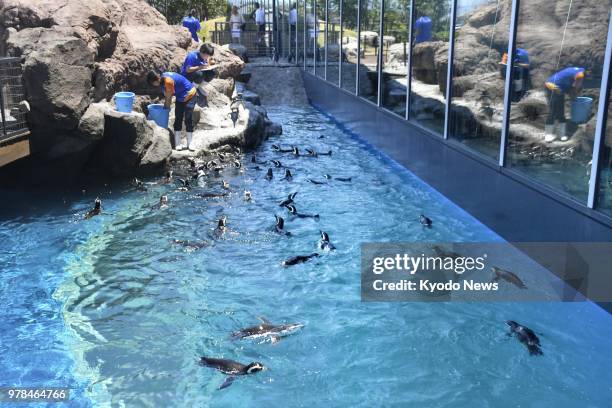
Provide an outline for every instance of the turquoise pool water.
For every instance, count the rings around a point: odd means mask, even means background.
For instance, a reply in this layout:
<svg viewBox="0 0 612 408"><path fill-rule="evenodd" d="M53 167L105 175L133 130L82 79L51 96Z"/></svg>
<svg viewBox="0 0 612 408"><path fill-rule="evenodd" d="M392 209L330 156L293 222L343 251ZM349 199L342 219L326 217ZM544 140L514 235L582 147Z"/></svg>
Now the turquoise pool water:
<svg viewBox="0 0 612 408"><path fill-rule="evenodd" d="M231 169L190 192L175 191L175 186L153 186L146 192L135 191L125 184L98 187L82 192L31 194L4 191L0 219L0 354L0 386L67 386L73 389L72 406L213 406L274 406L571 407L605 407L612 397L612 318L591 303L488 303L484 304L360 303L360 242L415 241L499 241L499 237L407 172L336 127L328 118L311 108L271 108L270 116L283 124L285 135L267 142L256 151L260 160L278 158L293 170L294 180L283 182L279 171L271 182L247 163L244 173ZM258 315L275 322L300 322L306 327L276 344L229 340L231 332L257 323ZM261 361L269 370L236 380L230 388L217 391L225 375L196 364L201 355L229 358L242 362ZM518 320L540 334L544 357L531 357L516 339L507 337L506 319ZM316 251L320 228L328 232L337 250L305 264L284 268L279 264L288 257ZM320 151L333 150L333 157L299 158L271 152L271 143L314 147ZM299 211L320 214L320 219L290 219L277 202L297 190L296 204ZM230 182L231 193L227 198L205 200L197 196L200 191L219 191L222 178ZM81 218L99 194L106 214L86 221ZM214 240L211 234L219 217L226 216L230 231L223 240ZM284 214L291 237L273 235L274 214ZM324 185L307 184L306 177L323 181L325 173L352 178L352 183L334 182ZM170 208L161 211L150 209L162 193L169 194ZM210 244L197 250L172 243L176 239ZM434 229L424 229L417 220L422 211L434 220ZM254 194L251 203L242 200L245 187Z"/></svg>

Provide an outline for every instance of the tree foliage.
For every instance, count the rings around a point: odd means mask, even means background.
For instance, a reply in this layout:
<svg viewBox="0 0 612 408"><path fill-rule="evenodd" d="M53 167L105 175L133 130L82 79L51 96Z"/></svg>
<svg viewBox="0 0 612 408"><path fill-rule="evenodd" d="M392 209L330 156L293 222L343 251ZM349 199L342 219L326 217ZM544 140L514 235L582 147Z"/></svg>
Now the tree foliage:
<svg viewBox="0 0 612 408"><path fill-rule="evenodd" d="M196 17L202 21L208 19L228 15L229 13L229 2L226 0L148 0L148 2L163 14L167 19L170 24L178 24L189 12L192 8L196 10Z"/></svg>

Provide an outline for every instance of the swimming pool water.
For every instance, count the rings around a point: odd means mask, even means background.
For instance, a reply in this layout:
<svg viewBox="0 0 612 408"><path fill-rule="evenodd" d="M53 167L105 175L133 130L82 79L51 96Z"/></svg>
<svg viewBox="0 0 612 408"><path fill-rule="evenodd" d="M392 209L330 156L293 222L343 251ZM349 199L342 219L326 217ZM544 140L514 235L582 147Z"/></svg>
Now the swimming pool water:
<svg viewBox="0 0 612 408"><path fill-rule="evenodd" d="M246 160L244 173L231 168L189 192L176 192L176 186L151 186L147 192L134 191L127 183L89 188L84 192L36 193L1 192L4 198L0 216L0 353L0 386L66 386L73 389L72 406L277 406L570 407L605 407L612 397L612 317L591 303L360 303L360 242L499 241L499 237L406 171L335 126L330 120L312 108L270 108L269 116L283 125L284 135L264 143L256 152L260 161L277 158L292 169L293 181L284 181L279 170L270 182ZM229 340L231 332L257 323L260 315L276 323L300 322L306 327L276 344ZM196 364L202 355L229 358L242 362L261 361L268 370L236 380L230 388L217 391L225 375ZM539 333L545 356L532 358L515 338L507 337L506 319L514 319ZM284 258L316 251L320 228L328 233L337 250L310 262L288 268L280 266ZM302 158L271 152L271 143L334 151L332 157ZM296 190L296 207L302 212L320 214L320 219L291 219L277 203ZM222 178L230 182L230 197L204 200L196 195L203 191L219 191ZM86 221L81 218L99 194L105 214ZM291 238L273 234L274 214L284 215ZM230 232L220 241L211 235L220 216L226 216ZM326 174L353 178L351 183L335 181L322 186L305 182L306 178L323 181ZM169 194L170 206L164 210L151 210L163 192ZM434 220L434 229L425 229L417 221L421 211ZM208 244L198 250L173 243L175 239ZM251 203L242 200L245 188L254 194Z"/></svg>

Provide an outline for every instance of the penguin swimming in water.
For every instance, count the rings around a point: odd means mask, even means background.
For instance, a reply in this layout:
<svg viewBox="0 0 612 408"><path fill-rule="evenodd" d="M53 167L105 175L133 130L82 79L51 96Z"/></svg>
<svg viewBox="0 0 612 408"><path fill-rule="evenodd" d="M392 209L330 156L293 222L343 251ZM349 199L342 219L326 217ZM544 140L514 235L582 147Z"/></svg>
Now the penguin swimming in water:
<svg viewBox="0 0 612 408"><path fill-rule="evenodd" d="M262 165L264 165L268 162L267 161L259 162L257 159L256 155L254 153L251 159L251 163Z"/></svg>
<svg viewBox="0 0 612 408"><path fill-rule="evenodd" d="M232 333L232 338L237 339L248 339L246 340L263 338L264 340L269 338L272 344L278 343L282 337L288 336L300 329L305 325L297 323L281 324L277 325L273 324L263 317L257 317L261 321L260 325L248 327Z"/></svg>
<svg viewBox="0 0 612 408"><path fill-rule="evenodd" d="M252 374L264 370L265 368L263 364L258 362L252 362L247 365L228 359L221 359L205 357L201 357L200 364L204 366L216 369L224 373L229 375L229 376L218 389L223 389L229 387L235 379L237 375L243 375Z"/></svg>
<svg viewBox="0 0 612 408"><path fill-rule="evenodd" d="M226 180L222 180L222 188L227 190L230 189L230 185L229 184Z"/></svg>
<svg viewBox="0 0 612 408"><path fill-rule="evenodd" d="M278 168L281 167L282 167L282 163L280 161L276 160L272 160L271 162L272 162L274 166Z"/></svg>
<svg viewBox="0 0 612 408"><path fill-rule="evenodd" d="M265 178L268 180L272 180L273 178L273 172L272 168L269 168L266 174Z"/></svg>
<svg viewBox="0 0 612 408"><path fill-rule="evenodd" d="M318 156L317 152L311 149L307 148L306 147L307 156L312 157L318 157Z"/></svg>
<svg viewBox="0 0 612 408"><path fill-rule="evenodd" d="M160 198L158 203L154 204L151 208L153 210L157 210L161 209L168 208L168 196L166 195L162 195Z"/></svg>
<svg viewBox="0 0 612 408"><path fill-rule="evenodd" d="M164 178L157 183L159 184L168 184L172 182L173 178L173 172L174 171L171 170L167 171Z"/></svg>
<svg viewBox="0 0 612 408"><path fill-rule="evenodd" d="M276 223L274 229L275 232L282 235L290 236L292 234L289 232L284 230L284 220L283 218L278 216L279 215L275 215L276 221Z"/></svg>
<svg viewBox="0 0 612 408"><path fill-rule="evenodd" d="M320 230L321 238L319 242L319 248L324 251L330 251L335 250L335 247L330 241L329 235L325 232Z"/></svg>
<svg viewBox="0 0 612 408"><path fill-rule="evenodd" d="M135 177L132 183L136 189L136 190L145 192L148 191L148 190L144 182Z"/></svg>
<svg viewBox="0 0 612 408"><path fill-rule="evenodd" d="M281 207L284 207L288 205L293 203L295 198L297 194L297 192L295 192L288 195L288 198L279 203L280 208Z"/></svg>
<svg viewBox="0 0 612 408"><path fill-rule="evenodd" d="M307 214L299 213L296 208L293 204L290 204L285 206L292 215L301 218L310 218L319 219L319 214Z"/></svg>
<svg viewBox="0 0 612 408"><path fill-rule="evenodd" d="M292 147L292 154L295 156L300 156L299 150L297 146L293 146L295 147Z"/></svg>
<svg viewBox="0 0 612 408"><path fill-rule="evenodd" d="M306 262L313 258L315 258L321 256L317 253L311 253L313 254L305 255L301 255L295 256L287 260L283 261L282 265L285 266L291 266Z"/></svg>
<svg viewBox="0 0 612 408"><path fill-rule="evenodd" d="M271 147L273 151L281 153L289 153L293 152L293 149L282 149L280 146L273 144Z"/></svg>
<svg viewBox="0 0 612 408"><path fill-rule="evenodd" d="M213 233L213 237L215 238L219 238L223 236L227 230L227 228L226 223L227 219L225 216L221 218L218 221L217 227L214 229Z"/></svg>
<svg viewBox="0 0 612 408"><path fill-rule="evenodd" d="M505 323L510 327L510 331L509 335L515 334L519 341L525 345L529 351L530 355L542 355L543 353L541 347L540 341L536 334L530 329L517 323L517 322L510 320Z"/></svg>
<svg viewBox="0 0 612 408"><path fill-rule="evenodd" d="M315 185L322 185L327 184L327 183L319 181L318 181L311 179L306 179L306 181Z"/></svg>
<svg viewBox="0 0 612 408"><path fill-rule="evenodd" d="M252 199L252 195L250 191L246 190L244 192L244 200L247 201L251 201Z"/></svg>
<svg viewBox="0 0 612 408"><path fill-rule="evenodd" d="M352 180L352 178L345 178L337 177L335 178L328 174L325 174L324 177L329 180L335 180L343 182L351 182Z"/></svg>
<svg viewBox="0 0 612 408"><path fill-rule="evenodd" d="M497 280L502 279L516 286L521 289L527 289L527 288L520 278L513 272L496 267L492 267L491 270L493 271L494 275L492 282L499 281Z"/></svg>
<svg viewBox="0 0 612 408"><path fill-rule="evenodd" d="M101 204L101 200L98 196L98 198L96 198L94 204L94 208L87 212L84 218L89 219L95 216L100 215L102 211Z"/></svg>
<svg viewBox="0 0 612 408"><path fill-rule="evenodd" d="M291 181L293 178L293 177L290 170L289 169L285 169L285 174L283 179L287 181Z"/></svg>
<svg viewBox="0 0 612 408"><path fill-rule="evenodd" d="M424 226L428 227L428 228L432 227L432 220L426 216L422 214L421 214L419 218L420 223Z"/></svg>
<svg viewBox="0 0 612 408"><path fill-rule="evenodd" d="M189 180L188 180L180 178L176 180L181 183L181 186L176 190L181 191L188 191L192 188L191 187Z"/></svg>
<svg viewBox="0 0 612 408"><path fill-rule="evenodd" d="M194 251L210 246L210 243L206 241L198 241L180 240L176 239L171 241L173 244L180 245L186 248L186 250L190 251Z"/></svg>
<svg viewBox="0 0 612 408"><path fill-rule="evenodd" d="M201 193L197 194L197 196L205 199L212 198L218 198L225 197L229 195L229 193L224 192L222 193Z"/></svg>

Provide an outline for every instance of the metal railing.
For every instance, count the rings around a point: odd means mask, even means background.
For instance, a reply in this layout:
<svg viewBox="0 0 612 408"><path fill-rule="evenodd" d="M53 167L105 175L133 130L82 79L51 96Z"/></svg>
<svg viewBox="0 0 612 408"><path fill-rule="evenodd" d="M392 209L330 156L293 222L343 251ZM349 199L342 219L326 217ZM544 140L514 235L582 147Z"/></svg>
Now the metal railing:
<svg viewBox="0 0 612 408"><path fill-rule="evenodd" d="M19 58L0 58L0 114L2 122L0 129L0 141L25 134L29 132L26 119L26 115L29 110L25 97L22 81L22 72Z"/></svg>
<svg viewBox="0 0 612 408"><path fill-rule="evenodd" d="M247 22L241 31L238 38L232 36L231 26L229 22L216 22L214 31L212 34L213 42L222 45L233 43L240 44L246 47L248 56L251 57L270 57L274 56L275 50L275 45L273 27L273 22L265 23L263 31L259 31L259 26L252 22Z"/></svg>

